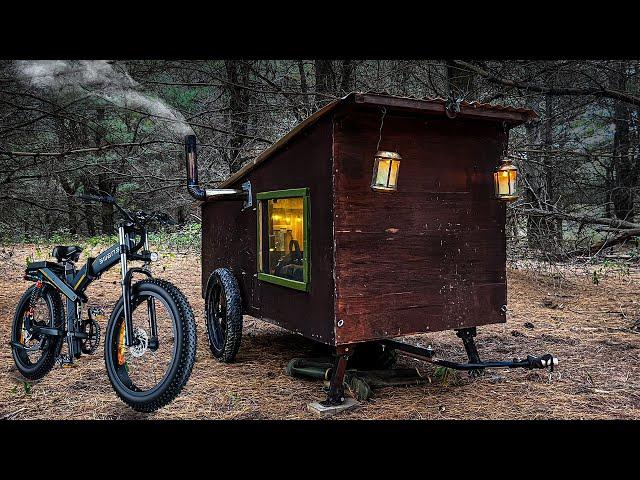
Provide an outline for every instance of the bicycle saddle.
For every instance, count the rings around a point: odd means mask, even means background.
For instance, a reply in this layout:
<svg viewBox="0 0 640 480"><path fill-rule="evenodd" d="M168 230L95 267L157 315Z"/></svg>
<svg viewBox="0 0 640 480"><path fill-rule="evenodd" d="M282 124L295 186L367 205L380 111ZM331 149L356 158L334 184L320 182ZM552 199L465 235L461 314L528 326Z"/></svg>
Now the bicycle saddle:
<svg viewBox="0 0 640 480"><path fill-rule="evenodd" d="M52 252L52 256L55 257L58 262L61 262L69 260L74 261L74 262L78 260L82 251L82 248L78 246L55 246Z"/></svg>

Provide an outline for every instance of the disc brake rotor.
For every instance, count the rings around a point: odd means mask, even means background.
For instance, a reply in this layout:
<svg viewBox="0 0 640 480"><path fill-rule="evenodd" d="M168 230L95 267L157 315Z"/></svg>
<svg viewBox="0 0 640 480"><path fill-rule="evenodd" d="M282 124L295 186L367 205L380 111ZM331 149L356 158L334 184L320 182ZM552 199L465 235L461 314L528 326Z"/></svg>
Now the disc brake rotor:
<svg viewBox="0 0 640 480"><path fill-rule="evenodd" d="M19 341L23 346L24 349L29 352L34 352L40 350L43 344L44 339L42 335L38 334L34 334L33 332L26 328L23 320L20 333ZM30 323L34 326L41 327L46 326L46 323L42 321L35 321L33 311L31 310L24 315L29 317ZM32 343L29 345L27 344Z"/></svg>
<svg viewBox="0 0 640 480"><path fill-rule="evenodd" d="M141 328L136 328L134 334L135 344L129 348L130 352L133 357L138 358L142 356L146 351L148 347L148 336L145 330Z"/></svg>

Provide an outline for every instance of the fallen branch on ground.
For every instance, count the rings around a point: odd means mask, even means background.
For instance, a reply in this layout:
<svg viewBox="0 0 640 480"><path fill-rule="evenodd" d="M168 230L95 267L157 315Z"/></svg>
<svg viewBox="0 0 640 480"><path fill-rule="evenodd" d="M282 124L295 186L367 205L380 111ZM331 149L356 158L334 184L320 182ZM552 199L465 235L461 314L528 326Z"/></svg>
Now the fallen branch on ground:
<svg viewBox="0 0 640 480"><path fill-rule="evenodd" d="M595 217L587 215L578 215L565 213L554 210L547 210L531 208L519 211L524 215L564 219L578 223L582 226L587 224L608 226L607 231L616 235L586 247L573 250L556 256L559 259L566 259L584 255L592 256L609 247L620 244L633 237L640 235L640 224L620 219L612 218Z"/></svg>

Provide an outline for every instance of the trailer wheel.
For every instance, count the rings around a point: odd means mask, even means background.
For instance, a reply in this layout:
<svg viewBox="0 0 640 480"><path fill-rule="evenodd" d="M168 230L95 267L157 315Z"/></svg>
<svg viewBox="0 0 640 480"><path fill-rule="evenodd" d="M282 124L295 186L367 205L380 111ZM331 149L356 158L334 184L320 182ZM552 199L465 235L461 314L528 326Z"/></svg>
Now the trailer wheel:
<svg viewBox="0 0 640 480"><path fill-rule="evenodd" d="M211 275L208 281L205 299L205 311L207 331L210 348L214 357L221 362L230 363L234 360L240 346L242 332L243 314L241 295L237 281L231 271L225 268L218 268Z"/></svg>

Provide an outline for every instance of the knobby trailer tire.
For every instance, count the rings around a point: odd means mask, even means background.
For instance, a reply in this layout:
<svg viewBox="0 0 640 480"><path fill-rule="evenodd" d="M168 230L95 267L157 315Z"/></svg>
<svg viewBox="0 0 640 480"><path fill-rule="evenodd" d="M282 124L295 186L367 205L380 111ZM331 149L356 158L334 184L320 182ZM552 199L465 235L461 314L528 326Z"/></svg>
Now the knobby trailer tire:
<svg viewBox="0 0 640 480"><path fill-rule="evenodd" d="M231 271L225 268L217 268L211 275L207 283L207 288L205 296L205 315L208 339L212 354L218 361L229 363L233 362L240 347L243 323L243 311L241 295L237 280ZM214 291L217 287L221 290L219 295L224 297L224 325L214 325L214 322L219 323L214 311L215 307ZM213 331L217 326L224 337L217 340Z"/></svg>

